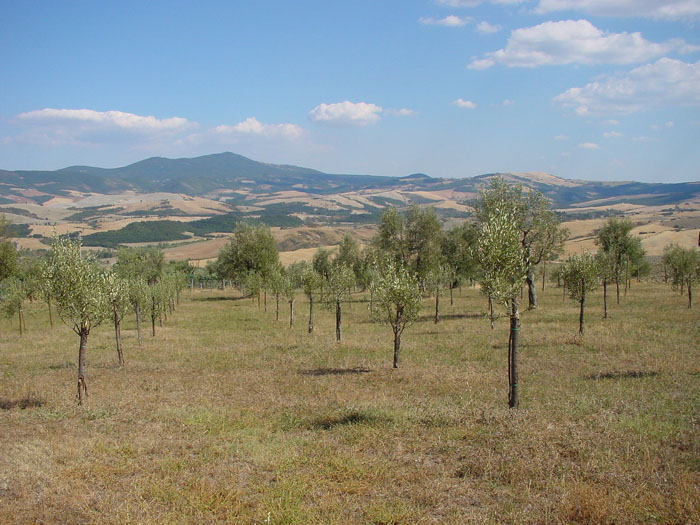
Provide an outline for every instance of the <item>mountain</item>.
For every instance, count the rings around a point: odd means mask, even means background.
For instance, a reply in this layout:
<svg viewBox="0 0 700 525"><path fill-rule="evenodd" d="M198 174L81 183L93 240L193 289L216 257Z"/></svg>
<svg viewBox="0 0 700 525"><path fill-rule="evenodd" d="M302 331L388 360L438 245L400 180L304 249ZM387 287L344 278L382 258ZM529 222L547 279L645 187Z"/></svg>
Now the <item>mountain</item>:
<svg viewBox="0 0 700 525"><path fill-rule="evenodd" d="M403 177L363 175L330 174L307 168L259 162L230 152L192 158L171 159L160 157L149 158L127 166L110 169L86 166L73 166L53 171L0 170L0 190L4 203L42 203L54 196L72 197L74 193L113 195L126 192L145 193L161 192L219 199L222 193L251 205L281 192L296 191L314 198L355 192L373 194L376 201L402 200L401 196L390 192L411 193L413 201L428 202L449 196L456 202L469 200L495 175L529 188L541 191L559 208L570 208L612 206L623 204L656 205L672 205L700 197L700 182L679 183L601 182L563 179L547 173L495 173L460 179L434 178L420 172ZM434 192L436 198L424 192Z"/></svg>

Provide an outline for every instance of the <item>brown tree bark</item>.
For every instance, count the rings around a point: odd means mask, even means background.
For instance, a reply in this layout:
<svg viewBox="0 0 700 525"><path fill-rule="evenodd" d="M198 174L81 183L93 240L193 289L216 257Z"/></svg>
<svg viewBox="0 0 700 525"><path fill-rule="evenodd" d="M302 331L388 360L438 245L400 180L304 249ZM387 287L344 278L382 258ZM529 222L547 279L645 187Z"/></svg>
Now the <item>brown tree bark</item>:
<svg viewBox="0 0 700 525"><path fill-rule="evenodd" d="M579 335L583 336L584 334L584 315L585 299L585 295L581 297L580 304L579 325Z"/></svg>
<svg viewBox="0 0 700 525"><path fill-rule="evenodd" d="M519 341L520 321L517 297L513 297L511 304L510 327L509 350L509 408L518 408L519 404L518 375L518 351Z"/></svg>
<svg viewBox="0 0 700 525"><path fill-rule="evenodd" d="M530 269L527 273L526 282L528 290L528 309L534 309L538 308L537 299L537 295L534 274L534 270Z"/></svg>
<svg viewBox="0 0 700 525"><path fill-rule="evenodd" d="M336 338L337 342L341 342L341 301L337 299L336 304Z"/></svg>
<svg viewBox="0 0 700 525"><path fill-rule="evenodd" d="M313 294L308 294L309 300L309 313L308 332L309 334L313 332Z"/></svg>
<svg viewBox="0 0 700 525"><path fill-rule="evenodd" d="M604 312L604 319L608 318L608 311L607 290L607 279L603 279L603 292Z"/></svg>
<svg viewBox="0 0 700 525"><path fill-rule="evenodd" d="M396 314L395 323L393 327L394 335L394 343L393 364L393 368L397 369L399 361L401 338L402 314L402 309L399 309Z"/></svg>
<svg viewBox="0 0 700 525"><path fill-rule="evenodd" d="M138 303L135 307L136 324L137 330L137 337L139 346L140 346L142 342L141 323L140 306L139 308Z"/></svg>
<svg viewBox="0 0 700 525"><path fill-rule="evenodd" d="M118 357L118 362L120 366L124 364L124 360L122 347L122 343L120 329L120 321L116 305L113 303L113 312L115 332L116 346Z"/></svg>
<svg viewBox="0 0 700 525"><path fill-rule="evenodd" d="M294 315L294 300L290 300L289 303L290 311L290 315L289 328L291 328L293 327Z"/></svg>
<svg viewBox="0 0 700 525"><path fill-rule="evenodd" d="M85 376L85 366L87 343L89 331L85 325L82 325L79 330L80 342L78 364L78 381L77 386L78 400L78 404L82 405L83 401L87 400L88 394Z"/></svg>
<svg viewBox="0 0 700 525"><path fill-rule="evenodd" d="M436 325L440 320L439 311L439 289L436 290L435 301L435 316L434 321Z"/></svg>

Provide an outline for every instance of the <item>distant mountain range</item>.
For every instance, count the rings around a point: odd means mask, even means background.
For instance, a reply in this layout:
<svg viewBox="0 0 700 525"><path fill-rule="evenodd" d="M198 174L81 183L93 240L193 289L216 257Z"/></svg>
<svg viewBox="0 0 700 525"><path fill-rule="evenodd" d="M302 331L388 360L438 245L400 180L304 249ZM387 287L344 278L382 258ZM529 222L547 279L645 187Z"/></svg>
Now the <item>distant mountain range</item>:
<svg viewBox="0 0 700 525"><path fill-rule="evenodd" d="M475 194L492 176L499 175L509 180L540 191L550 198L556 207L563 208L591 206L611 206L622 203L645 205L672 205L700 198L700 182L677 183L601 182L565 179L543 173L524 173L488 174L459 179L434 178L424 174L415 174L403 177L337 174L330 174L307 168L258 162L234 153L227 152L193 158L171 159L159 157L150 158L127 166L109 169L86 166L73 166L53 171L0 170L0 203L43 203L55 196L70 196L76 192L108 195L127 192L146 193L162 192L210 198L225 190L227 193L238 192L254 197L289 191L295 191L314 196L341 194L350 192L377 193L398 190L409 191L413 193L428 192L466 197Z"/></svg>

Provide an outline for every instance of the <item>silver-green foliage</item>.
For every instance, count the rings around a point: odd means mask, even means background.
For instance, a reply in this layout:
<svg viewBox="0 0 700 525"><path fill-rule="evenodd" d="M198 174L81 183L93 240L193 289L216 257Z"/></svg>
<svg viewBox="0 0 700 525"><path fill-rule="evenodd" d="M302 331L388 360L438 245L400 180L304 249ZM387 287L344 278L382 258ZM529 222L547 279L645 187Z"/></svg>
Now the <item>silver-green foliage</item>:
<svg viewBox="0 0 700 525"><path fill-rule="evenodd" d="M81 242L58 236L54 239L44 275L44 279L61 318L79 334L100 324L110 316L111 306L109 299L107 277L91 256L81 254Z"/></svg>
<svg viewBox="0 0 700 525"><path fill-rule="evenodd" d="M570 256L562 266L562 276L566 283L567 289L571 298L578 301L585 300L586 295L599 286L600 280L600 275L598 262L593 254L587 253L582 254Z"/></svg>

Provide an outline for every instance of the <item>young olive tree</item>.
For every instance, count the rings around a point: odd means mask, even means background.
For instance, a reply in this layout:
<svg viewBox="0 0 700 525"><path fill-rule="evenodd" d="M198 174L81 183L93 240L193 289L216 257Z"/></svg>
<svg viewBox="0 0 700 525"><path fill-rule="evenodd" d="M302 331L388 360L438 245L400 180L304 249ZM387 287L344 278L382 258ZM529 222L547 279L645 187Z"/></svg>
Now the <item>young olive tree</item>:
<svg viewBox="0 0 700 525"><path fill-rule="evenodd" d="M570 297L578 301L580 305L579 320L579 335L584 336L584 312L586 296L599 285L600 277L598 263L595 257L587 252L582 254L570 256L563 266L562 271L562 275L566 282Z"/></svg>
<svg viewBox="0 0 700 525"><path fill-rule="evenodd" d="M309 301L309 310L308 333L313 333L313 314L314 296L317 290L321 289L322 277L314 270L312 266L307 265L302 272L301 279L303 290Z"/></svg>
<svg viewBox="0 0 700 525"><path fill-rule="evenodd" d="M340 343L342 334L342 301L348 297L349 290L354 284L355 280L354 273L350 267L340 264L333 264L330 269L328 281L328 298L329 303L335 306L336 320L336 341Z"/></svg>
<svg viewBox="0 0 700 525"><path fill-rule="evenodd" d="M489 190L481 194L474 204L476 216L479 222L483 222L503 202L509 202L513 219L519 232L519 238L521 246L521 256L526 269L526 275L525 279L528 289L528 309L538 308L534 273L535 267L541 262L552 258L563 250L563 246L569 234L568 230L560 227L560 223L548 200L542 193L535 191L524 193L521 184L509 185L502 179L497 178L492 180Z"/></svg>
<svg viewBox="0 0 700 525"><path fill-rule="evenodd" d="M387 260L374 272L375 278L370 285L374 290L382 320L391 326L394 337L393 368L398 368L402 333L408 325L417 319L421 304L421 296L417 279L412 273L392 260Z"/></svg>
<svg viewBox="0 0 700 525"><path fill-rule="evenodd" d="M138 344L141 345L142 341L142 331L141 329L142 313L150 304L151 295L150 288L144 279L137 277L132 279L127 280L128 286L128 298L134 312L136 321L137 335Z"/></svg>
<svg viewBox="0 0 700 525"><path fill-rule="evenodd" d="M112 309L112 314L114 325L117 355L119 365L125 364L123 353L121 334L121 323L129 308L130 304L130 298L129 293L130 283L126 279L122 279L114 273L107 274L106 289L107 297Z"/></svg>
<svg viewBox="0 0 700 525"><path fill-rule="evenodd" d="M644 251L638 238L632 237L631 232L633 225L628 219L619 220L613 217L608 220L598 233L595 242L599 247L599 251L605 254L609 259L609 263L611 266L611 273L616 285L617 304L620 304L620 281L624 279L627 284L625 273L628 268L629 261L633 259L636 261L644 257Z"/></svg>
<svg viewBox="0 0 700 525"><path fill-rule="evenodd" d="M700 254L697 250L690 248L684 248L676 244L670 244L664 250L664 263L671 267L672 275L672 284L680 289L682 294L684 286L687 291L688 301L688 308L692 308L692 285L700 280Z"/></svg>
<svg viewBox="0 0 700 525"><path fill-rule="evenodd" d="M107 289L107 278L91 257L81 255L81 242L59 237L54 239L48 261L44 278L50 283L51 291L59 315L73 330L80 338L78 361L78 401L80 405L87 396L87 385L85 376L86 354L89 332L110 317L111 309Z"/></svg>
<svg viewBox="0 0 700 525"><path fill-rule="evenodd" d="M508 348L509 407L517 408L519 404L518 381L518 351L520 323L518 296L528 270L527 260L523 257L518 205L508 198L492 199L488 191L480 195L480 199L489 198L491 202L487 213L480 216L479 220L475 253L481 265L479 277L482 292L494 301L503 304L510 315L510 330Z"/></svg>
<svg viewBox="0 0 700 525"><path fill-rule="evenodd" d="M293 326L294 318L294 306L296 295L296 284L294 276L287 274L283 276L283 285L284 293L285 297L288 302L289 306L289 326L290 330Z"/></svg>
<svg viewBox="0 0 700 525"><path fill-rule="evenodd" d="M5 317L9 319L16 315L18 316L19 326L19 333L21 337L26 330L24 315L24 303L28 296L27 289L19 278L15 277L11 277L4 280L0 289L0 299Z"/></svg>

